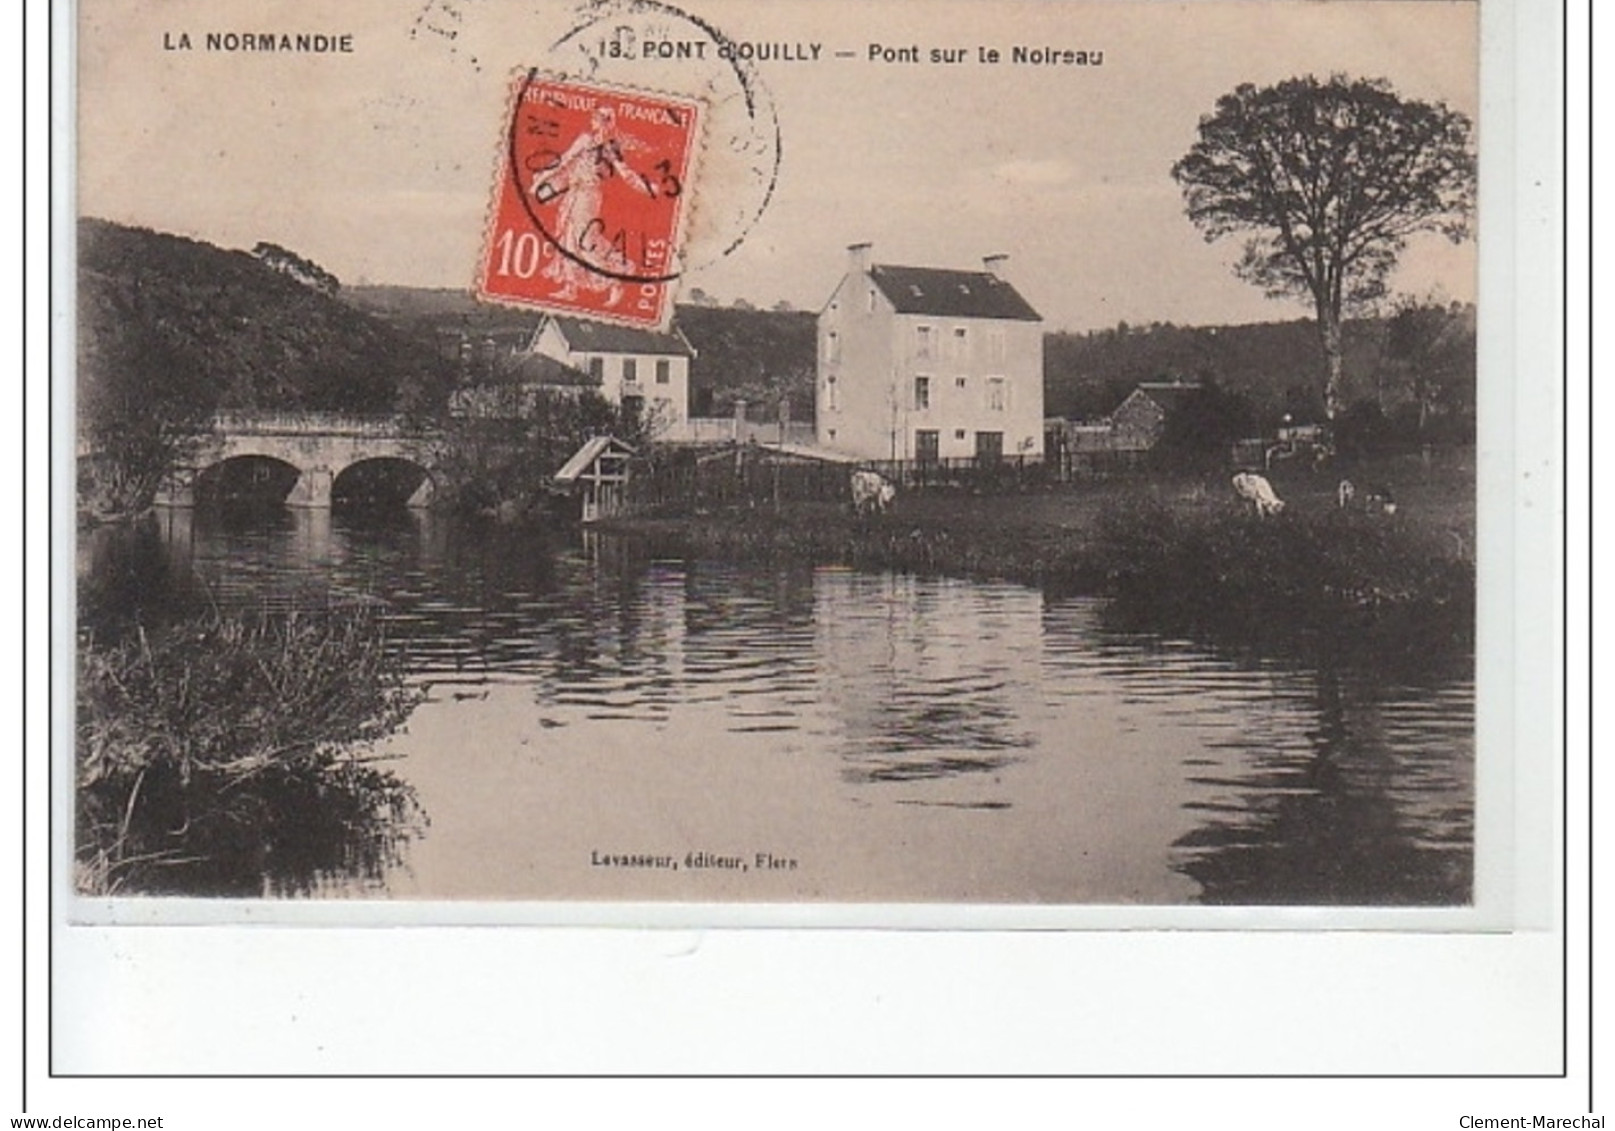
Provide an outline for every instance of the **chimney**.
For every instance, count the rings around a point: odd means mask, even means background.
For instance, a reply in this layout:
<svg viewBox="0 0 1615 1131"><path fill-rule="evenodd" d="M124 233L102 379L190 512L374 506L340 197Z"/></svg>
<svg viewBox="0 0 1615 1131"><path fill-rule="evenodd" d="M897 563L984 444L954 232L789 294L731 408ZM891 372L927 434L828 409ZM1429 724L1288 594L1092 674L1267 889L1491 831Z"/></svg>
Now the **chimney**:
<svg viewBox="0 0 1615 1131"><path fill-rule="evenodd" d="M864 242L848 245L849 261L849 269L854 272L867 273L871 266L872 243Z"/></svg>
<svg viewBox="0 0 1615 1131"><path fill-rule="evenodd" d="M1005 279L1005 269L1009 256L1005 254L995 254L984 257L982 261L985 270L997 278Z"/></svg>

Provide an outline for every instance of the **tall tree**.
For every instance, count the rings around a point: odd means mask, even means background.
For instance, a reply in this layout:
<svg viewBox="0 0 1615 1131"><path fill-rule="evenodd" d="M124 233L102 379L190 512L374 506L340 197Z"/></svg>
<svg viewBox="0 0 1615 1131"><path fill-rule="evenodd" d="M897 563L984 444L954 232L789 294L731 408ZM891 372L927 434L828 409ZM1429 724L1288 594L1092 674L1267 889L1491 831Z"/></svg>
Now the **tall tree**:
<svg viewBox="0 0 1615 1131"><path fill-rule="evenodd" d="M1199 121L1199 139L1171 170L1184 192L1188 215L1209 242L1239 231L1250 233L1235 273L1275 297L1297 296L1313 302L1324 360L1322 390L1326 414L1332 419L1341 406L1342 327L1345 310L1384 295L1387 278L1411 235L1435 231L1457 242L1467 237L1475 190L1475 160L1470 146L1471 122L1445 105L1401 98L1385 80L1334 76L1324 83L1311 75L1260 88L1246 83L1218 100L1215 110Z"/></svg>
<svg viewBox="0 0 1615 1131"><path fill-rule="evenodd" d="M139 512L150 505L163 479L173 466L188 462L207 442L219 390L195 359L173 340L169 325L152 311L138 284L86 270L80 274L77 382L79 441L78 508L82 519L99 520Z"/></svg>

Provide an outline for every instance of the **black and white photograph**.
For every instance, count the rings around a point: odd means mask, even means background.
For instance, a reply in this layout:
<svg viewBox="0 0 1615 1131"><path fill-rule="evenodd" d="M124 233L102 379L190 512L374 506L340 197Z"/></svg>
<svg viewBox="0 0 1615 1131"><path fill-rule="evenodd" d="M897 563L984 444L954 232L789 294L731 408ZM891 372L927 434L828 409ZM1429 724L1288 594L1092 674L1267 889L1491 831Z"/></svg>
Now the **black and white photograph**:
<svg viewBox="0 0 1615 1131"><path fill-rule="evenodd" d="M82 916L181 898L293 903L668 904L1029 906L1147 908L1472 909L1477 904L1478 6L1466 3L910 4L425 3L137 5L81 0L76 31L75 640L68 886ZM670 121L694 141L687 169L658 159ZM637 219L664 205L681 209L676 247ZM635 325L629 306L651 293L669 298L662 325ZM536 295L491 299L472 284L482 269Z"/></svg>

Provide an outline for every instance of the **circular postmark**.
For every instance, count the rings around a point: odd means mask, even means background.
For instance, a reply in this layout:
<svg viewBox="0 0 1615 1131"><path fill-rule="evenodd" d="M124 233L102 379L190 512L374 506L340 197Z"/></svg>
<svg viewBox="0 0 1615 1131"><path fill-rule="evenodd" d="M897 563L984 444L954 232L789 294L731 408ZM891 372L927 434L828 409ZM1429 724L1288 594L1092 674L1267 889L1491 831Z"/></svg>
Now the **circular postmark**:
<svg viewBox="0 0 1615 1131"><path fill-rule="evenodd" d="M543 69L559 76L604 82L695 99L705 106L704 144L698 160L699 177L680 271L696 270L732 253L741 245L768 208L778 185L783 151L777 107L750 53L711 23L660 0L592 0L579 8L570 26L551 43Z"/></svg>
<svg viewBox="0 0 1615 1131"><path fill-rule="evenodd" d="M700 107L696 103L663 95L647 95L592 83L554 80L532 69L517 81L507 136L506 164L510 197L543 240L541 254L552 258L545 271L574 296L578 285L609 289L612 283L662 284L679 277L674 265Z"/></svg>
<svg viewBox="0 0 1615 1131"><path fill-rule="evenodd" d="M779 183L782 154L779 117L771 94L758 73L756 45L735 41L706 20L658 0L589 0L565 17L551 17L543 50L521 59L510 88L511 110L502 125L500 168L475 290L480 297L646 325L666 325L676 280L736 252L764 214ZM478 72L511 49L521 30L485 17L462 0L432 0L412 33L424 40L428 31Z"/></svg>

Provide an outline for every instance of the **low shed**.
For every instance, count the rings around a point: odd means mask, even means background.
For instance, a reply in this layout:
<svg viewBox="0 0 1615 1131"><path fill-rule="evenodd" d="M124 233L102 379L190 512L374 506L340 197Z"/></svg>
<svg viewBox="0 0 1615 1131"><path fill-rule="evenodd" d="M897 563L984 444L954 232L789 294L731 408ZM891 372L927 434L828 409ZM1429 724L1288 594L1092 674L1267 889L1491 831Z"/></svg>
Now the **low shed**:
<svg viewBox="0 0 1615 1131"><path fill-rule="evenodd" d="M582 521L586 523L619 515L624 509L631 465L637 454L634 448L613 436L598 436L587 441L554 476L555 484L582 493Z"/></svg>

